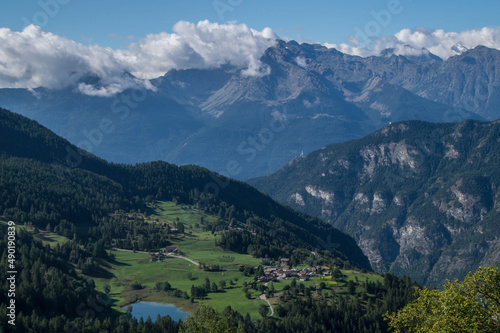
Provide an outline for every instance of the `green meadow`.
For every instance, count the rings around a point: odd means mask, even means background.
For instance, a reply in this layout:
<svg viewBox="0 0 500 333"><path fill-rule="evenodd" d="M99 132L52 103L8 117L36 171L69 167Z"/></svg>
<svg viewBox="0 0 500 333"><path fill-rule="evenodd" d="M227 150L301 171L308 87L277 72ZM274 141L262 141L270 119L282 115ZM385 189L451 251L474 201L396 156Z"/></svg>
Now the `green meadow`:
<svg viewBox="0 0 500 333"><path fill-rule="evenodd" d="M215 222L217 218L203 213L191 207L176 205L172 202L159 202L148 210L146 220L151 223L160 222L166 222L170 224L181 221L185 226L185 235L173 234L169 241L181 251L183 256L195 261L213 265L219 265L224 271L212 272L204 271L188 261L177 258L167 258L157 262L151 262L150 255L146 253L137 253L125 251L112 251L115 260L102 266L111 274L112 278L94 278L97 290L104 291L106 284L111 287L110 295L114 298L115 310L124 311L120 308L139 299L173 304L190 313L195 310L199 302L206 302L216 308L223 309L229 305L243 314L249 313L254 319L259 317L258 310L259 304L265 302L257 298L262 293L250 289L251 298L247 299L243 290L243 282L253 281L254 276L246 276L238 269L240 265L249 265L256 266L260 264L260 259L254 258L247 254L242 254L224 250L215 246L216 238L221 236L207 231L203 231L199 227L201 217L208 222ZM203 299L196 299L194 303L189 300L170 296L163 292L159 292L154 289L156 283L168 281L172 288L191 294L191 287L203 285L206 278L220 286L220 280L226 280L226 287L221 291L207 293ZM145 288L138 290L131 290L130 285L135 282L139 283Z"/></svg>
<svg viewBox="0 0 500 333"><path fill-rule="evenodd" d="M210 265L219 265L224 271L203 271L196 265L184 259L169 257L153 263L149 253L114 250L109 250L115 259L111 261L100 260L100 265L105 273L98 276L83 276L94 281L97 290L104 292L109 287L113 310L124 313L123 307L138 300L160 302L173 304L187 312L194 312L200 302L205 302L211 306L222 310L229 305L243 315L249 313L252 318L259 318L258 308L264 301L259 299L261 292L253 289L248 289L248 296L243 292L243 284L254 281L254 276L245 276L239 269L240 265L258 266L262 261L258 258L254 258L249 255L224 250L216 245L216 239L222 235L201 230L200 225L201 218L207 222L216 222L217 218L188 206L177 205L172 202L159 202L149 208L143 218L150 223L167 223L172 226L177 222L182 222L186 228L184 234L170 234L170 242L180 250L183 257ZM367 280L372 282L383 281L382 277L373 273L362 273L358 271L342 270L344 277L337 282L330 276L321 276L313 277L306 281L297 280L297 284L302 284L306 287L318 287L323 281L326 285L321 294L312 296L331 298L341 295L355 297L348 294L347 282L351 280L361 283ZM17 229L24 229L33 233L34 237L51 246L69 241L68 239L52 232L42 231L20 224ZM189 299L192 286L203 286L207 277L211 284L215 282L220 290L216 292L209 292L193 301ZM273 283L276 295L268 300L275 305L280 304L280 297L286 285L292 284L292 278ZM170 294L155 289L156 282L166 282L170 284L172 289L188 295L189 298L175 297ZM6 227L8 222L0 221L1 227ZM364 289L358 285L356 291L361 293ZM220 281L225 280L225 287L221 288Z"/></svg>
<svg viewBox="0 0 500 333"><path fill-rule="evenodd" d="M253 290L252 297L249 301L241 289L244 281L251 282L254 277L245 277L239 270L216 272L209 272L201 270L193 264L183 259L173 258L168 258L160 262L151 262L149 254L120 251L112 251L116 259L107 270L114 276L110 279L100 278L94 278L97 290L103 291L106 284L111 287L110 293L115 300L116 309L126 305L139 299L168 303L172 303L187 311L192 311L196 308L196 304L201 301L209 303L211 306L222 309L229 305L244 314L248 312L253 317L258 316L258 306L261 300L255 298L261 293ZM192 285L198 286L204 284L206 278L218 285L221 280L226 280L226 288L220 292L210 292L201 300L196 300L194 304L187 300L170 296L163 292L158 292L154 289L156 282L169 282L172 288L184 291L190 294ZM139 283L145 288L138 290L130 290L130 285L135 282ZM187 276L191 272L191 281ZM229 285L231 280L233 284Z"/></svg>
<svg viewBox="0 0 500 333"><path fill-rule="evenodd" d="M213 216L203 213L189 206L182 206L176 205L172 202L158 202L157 207L151 209L149 213L150 221L159 220L157 221L172 223L177 219L186 226L185 235L176 237L172 237L171 242L184 253L183 255L193 260L207 264L216 264L227 269L236 269L241 265L259 265L261 261L257 258L253 258L247 254L241 254L224 250L215 246L215 241L217 237L221 237L217 233L213 234L207 231L203 231L198 227L201 217L208 222L216 222L217 218Z"/></svg>
<svg viewBox="0 0 500 333"><path fill-rule="evenodd" d="M69 240L65 237L54 233L41 230L35 233L35 229L26 225L22 224L16 224L16 230L24 230L33 233L35 239L41 240L44 244L50 244L51 247L55 246L57 243L61 244L66 242ZM0 220L0 224L4 229L9 225L7 221Z"/></svg>

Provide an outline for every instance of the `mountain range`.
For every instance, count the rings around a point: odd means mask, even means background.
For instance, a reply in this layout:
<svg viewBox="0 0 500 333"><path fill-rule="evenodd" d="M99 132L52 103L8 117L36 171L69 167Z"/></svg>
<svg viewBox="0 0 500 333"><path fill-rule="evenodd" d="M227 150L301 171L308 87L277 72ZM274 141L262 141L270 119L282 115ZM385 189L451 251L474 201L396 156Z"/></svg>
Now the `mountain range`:
<svg viewBox="0 0 500 333"><path fill-rule="evenodd" d="M498 228L500 217L500 121L486 122L470 120L457 123L431 123L419 121L406 121L390 124L364 138L326 146L304 157L298 157L272 175L249 180L250 184L267 193L277 200L290 206L321 218L354 237L376 271L391 271L398 275L408 275L417 282L433 286L441 286L447 279L460 278L480 266L492 266L500 261L500 232Z"/></svg>
<svg viewBox="0 0 500 333"><path fill-rule="evenodd" d="M415 119L436 122L462 121L466 119L493 120L500 117L500 111L496 106L500 101L500 51L480 46L444 61L430 53L419 57L395 55L389 50L381 55L363 58L349 55L318 45L279 41L267 50L260 60L269 71L267 75L250 76L242 69L227 65L214 69L171 70L163 76L151 81L154 90L128 90L111 97L87 96L70 87L61 90L37 89L0 89L0 105L37 121L73 143L98 156L117 163L136 163L159 160L182 165L195 164L237 179L246 179L272 173L295 157L309 153L328 144L360 138L392 122ZM98 89L101 78L93 72L81 81Z"/></svg>

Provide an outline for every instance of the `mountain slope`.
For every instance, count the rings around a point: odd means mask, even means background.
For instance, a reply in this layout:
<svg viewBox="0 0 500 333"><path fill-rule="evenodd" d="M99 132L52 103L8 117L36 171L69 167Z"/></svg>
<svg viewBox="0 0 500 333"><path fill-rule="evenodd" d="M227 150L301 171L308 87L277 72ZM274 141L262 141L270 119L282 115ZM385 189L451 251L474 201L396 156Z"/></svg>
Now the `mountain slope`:
<svg viewBox="0 0 500 333"><path fill-rule="evenodd" d="M407 274L418 282L436 286L442 284L446 279L464 276L468 271L476 269L480 265L492 265L500 260L500 234L497 227L500 216L500 177L498 171L500 167L500 121L485 123L470 121L460 123L434 124L416 121L409 121L389 125L378 131L361 139L328 146L305 157L297 158L273 175L250 180L249 183L269 194L277 200L308 213L323 218L354 237L376 270Z"/></svg>
<svg viewBox="0 0 500 333"><path fill-rule="evenodd" d="M178 164L196 164L233 178L246 179L274 172L295 157L333 143L362 137L392 122L406 120L422 120L434 122L460 121L466 119L493 120L500 117L497 107L500 96L498 73L500 51L479 47L444 61L419 59L385 54L379 57L363 58L344 54L336 50L317 45L278 41L276 45L267 50L260 60L272 71L267 76L249 76L240 68L225 65L215 69L193 70L173 70L152 81L155 91L139 91L129 90L110 98L83 95L72 88L60 90L35 89L31 91L20 89L0 89L0 106L13 110L39 122L87 151L117 163L139 163L156 160L163 160Z"/></svg>
<svg viewBox="0 0 500 333"><path fill-rule="evenodd" d="M404 66L404 70L383 73L387 75L387 80L391 83L402 87L424 98L473 112L489 120L494 120L500 118L498 106L500 101L500 69L500 50L479 46L474 49L450 58L445 62L439 62L417 66ZM415 67L409 72L410 67Z"/></svg>
<svg viewBox="0 0 500 333"><path fill-rule="evenodd" d="M75 225L81 227L94 226L108 215L117 211L146 210L146 201L159 200L174 200L195 205L200 209L216 214L231 213L237 223L245 225L251 219L255 242L275 236L282 253L298 248L329 250L341 260L348 260L359 267L370 268L368 261L352 238L317 219L292 210L275 202L247 184L226 178L202 168L194 166L179 167L163 162L156 162L131 166L110 164L74 146L35 122L0 108L0 212L6 217L21 223L26 221L43 228L48 224L70 237L76 232Z"/></svg>

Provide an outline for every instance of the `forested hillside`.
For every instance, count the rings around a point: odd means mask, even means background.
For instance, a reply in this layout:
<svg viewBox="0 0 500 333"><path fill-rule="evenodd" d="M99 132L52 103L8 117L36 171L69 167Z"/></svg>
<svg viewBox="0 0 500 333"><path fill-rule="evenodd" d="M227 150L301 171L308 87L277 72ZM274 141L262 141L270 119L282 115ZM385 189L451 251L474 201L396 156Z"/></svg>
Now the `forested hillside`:
<svg viewBox="0 0 500 333"><path fill-rule="evenodd" d="M2 167L0 171L0 212L7 218L22 223L28 221L41 228L49 226L72 239L76 227L95 226L107 216L118 211L147 210L146 203L156 200L170 200L191 204L207 212L227 216L244 225L251 219L252 230L256 235L250 241L266 248L263 253L287 253L298 247L330 250L334 255L359 267L370 269L367 259L351 238L318 219L292 210L278 203L246 184L223 177L200 167L192 166L179 167L163 162L155 162L133 166L109 164L79 149L31 120L2 109L0 113L0 163Z"/></svg>
<svg viewBox="0 0 500 333"><path fill-rule="evenodd" d="M211 327L225 327L219 332L272 332L321 331L326 328L348 332L386 332L387 324L383 318L384 313L399 309L411 300L415 284L407 278L399 279L391 274L379 275L354 269L370 268L366 258L350 237L317 219L282 206L246 184L225 178L195 166L178 167L162 162L157 162L132 166L110 164L80 150L34 122L0 109L0 162L1 204L0 233L3 238L0 257L3 265L8 266L6 222L9 218L16 221L16 327L2 325L12 331L23 332L30 330L44 332L78 331L95 332L192 332L191 328L210 323ZM274 261L285 256L291 259L290 265L322 269L321 265L334 274L317 276L314 281L298 282L295 278L268 286L260 281L264 274L262 266L244 265L227 276L242 277L243 282L229 281L202 285L194 281L190 291L182 290L183 276L167 281L157 280L152 287L133 280L117 274L113 267L127 267L126 258L146 255L147 265L143 259L129 269L163 269L150 263L148 252L138 254L134 251L156 251L173 242L196 256L208 257L215 247L224 254L221 260L238 258L249 263L260 262L259 257L267 257ZM267 318L267 305L262 308L260 319L239 313L230 307L221 310L213 309L201 303L199 310L184 324L172 321L169 317L139 320L132 318L129 312L122 314L116 306L116 293L110 293L110 284L124 292L125 297L151 294L190 300L194 305L211 295L244 294L250 299L253 293L266 295L275 302L275 316ZM200 263L198 267L184 266L187 272L214 277L225 271L217 265ZM172 226L158 215L163 207L175 207L178 212ZM7 315L8 293L5 285L0 297L0 312ZM111 251L117 246L130 252ZM193 212L201 217L192 222ZM182 223L182 214L190 214Z"/></svg>
<svg viewBox="0 0 500 333"><path fill-rule="evenodd" d="M399 275L407 274L420 283L439 286L449 278L461 278L481 265L487 266L497 263L500 257L500 236L498 225L500 218L500 121L488 122L468 121L460 123L434 124L417 121L409 121L389 125L365 138L328 146L302 158L297 158L275 174L249 182L279 201L328 221L334 226L353 236L369 258L374 269L381 271L390 271Z"/></svg>

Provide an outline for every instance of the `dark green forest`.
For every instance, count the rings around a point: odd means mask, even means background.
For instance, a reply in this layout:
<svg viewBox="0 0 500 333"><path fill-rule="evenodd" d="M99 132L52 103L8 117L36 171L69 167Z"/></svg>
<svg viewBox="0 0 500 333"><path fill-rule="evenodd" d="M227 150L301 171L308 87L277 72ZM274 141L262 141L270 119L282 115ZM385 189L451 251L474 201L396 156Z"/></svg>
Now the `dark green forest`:
<svg viewBox="0 0 500 333"><path fill-rule="evenodd" d="M30 222L39 228L46 228L48 224L55 231L72 239L75 227L97 227L110 215L118 211L147 211L147 204L157 200L166 200L193 205L206 212L226 216L244 225L250 223L253 230L259 235L252 240L262 253L286 254L287 249L301 247L312 249L320 248L318 238L338 244L338 248L328 248L333 255L361 268L370 268L368 261L352 238L318 219L285 207L245 183L229 179L197 166L178 167L164 162L154 162L132 166L108 163L79 149L33 121L0 108L0 214L19 223Z"/></svg>

